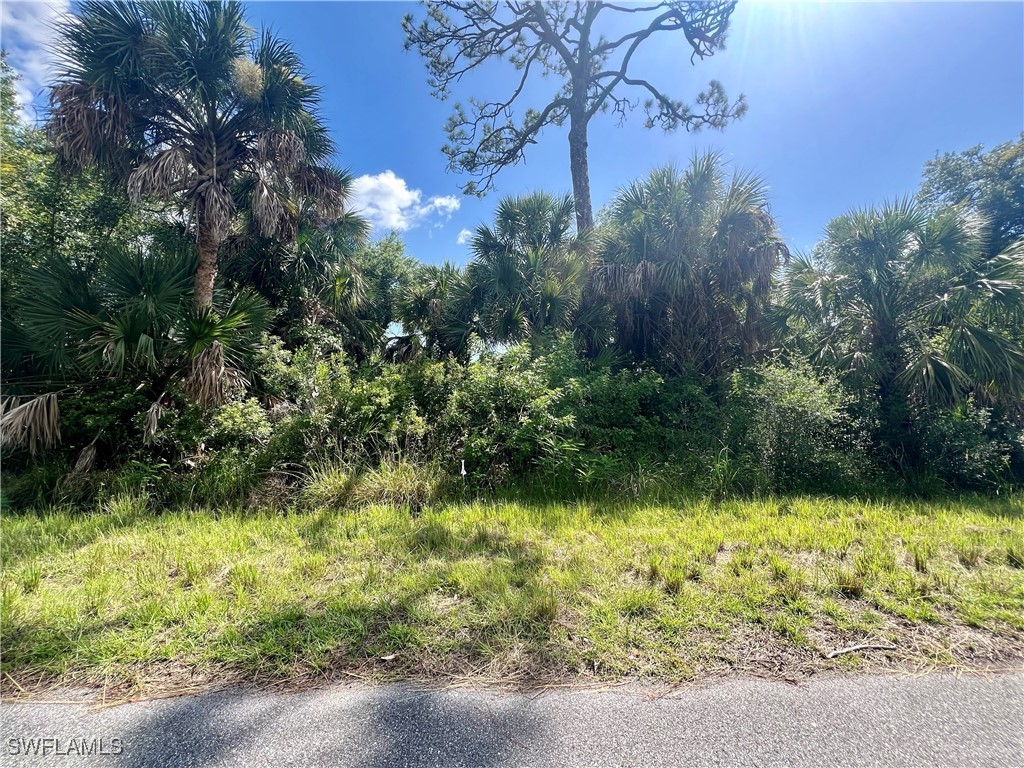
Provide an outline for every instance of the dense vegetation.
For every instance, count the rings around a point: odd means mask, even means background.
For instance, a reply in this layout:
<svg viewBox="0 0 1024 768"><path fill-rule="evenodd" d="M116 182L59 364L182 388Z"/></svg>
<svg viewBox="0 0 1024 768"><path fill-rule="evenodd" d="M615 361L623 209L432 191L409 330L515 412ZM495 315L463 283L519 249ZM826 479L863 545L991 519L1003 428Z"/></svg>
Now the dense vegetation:
<svg viewBox="0 0 1024 768"><path fill-rule="evenodd" d="M679 488L714 494L800 491L850 494L1008 489L1024 478L1021 395L1024 384L1024 265L1019 237L1022 142L940 158L928 166L920 198L839 216L812 254L790 254L776 228L762 180L727 168L715 154L699 155L685 168L662 168L624 186L591 230L576 231L573 198L538 192L499 201L493 222L476 228L468 265L425 265L406 255L397 234L369 242L359 218L299 194L292 205L261 202L260 181L241 172L225 180L235 213L221 240L212 309L195 291L202 262L194 188L152 177L175 138L158 132L150 106L140 119L161 137L159 146L108 148L74 133L94 123L68 124L66 95L58 95L50 139L17 119L11 70L4 68L3 333L5 504L24 507L142 493L158 504L321 505L390 498L418 507L443 494L533 483L561 497ZM250 50L236 39L210 76L225 89L272 87L240 62L274 53L300 67L286 46L265 38ZM82 142L105 161L80 169L62 162L68 141ZM294 140L256 128L250 152L280 152ZM230 8L226 19L198 9L193 23L219 29L242 18ZM82 6L82 18L109 24L113 5ZM133 19L170 38L173 19ZM67 70L64 89L89 74L80 64ZM267 209L293 218L267 230ZM316 121L302 140L327 142Z"/></svg>
<svg viewBox="0 0 1024 768"><path fill-rule="evenodd" d="M400 672L527 674L585 671L685 677L750 657L751 643L784 657L772 670L791 669L835 645L874 633L900 646L915 665L1021 655L1021 487L1024 469L1024 135L987 151L981 146L930 161L917 196L837 216L810 254L790 253L772 214L766 183L709 152L630 180L592 217L584 161L573 196L539 190L504 198L472 235L469 263L422 264L393 232L371 240L367 224L348 208L350 185L317 112L320 93L289 43L249 28L237 3L82 2L60 30L61 68L42 129L21 120L11 68L0 63L2 405L4 671L131 678L134 664L234 665L251 674L372 666L381 656ZM664 3L645 34L708 23L714 39L690 45L708 55L723 41L733 4ZM450 18L466 4L452 3L406 31L441 80L452 75ZM720 127L743 111L713 83L702 119L666 97L650 113L668 129L691 120ZM521 51L572 82L585 59L549 50L543 8L522 7L540 42ZM515 162L522 149L485 145L453 150L453 165L473 174ZM596 5L550 8L570 27L597 16ZM617 105L615 73L607 94L576 82L586 93ZM572 40L589 47L590 26Z"/></svg>

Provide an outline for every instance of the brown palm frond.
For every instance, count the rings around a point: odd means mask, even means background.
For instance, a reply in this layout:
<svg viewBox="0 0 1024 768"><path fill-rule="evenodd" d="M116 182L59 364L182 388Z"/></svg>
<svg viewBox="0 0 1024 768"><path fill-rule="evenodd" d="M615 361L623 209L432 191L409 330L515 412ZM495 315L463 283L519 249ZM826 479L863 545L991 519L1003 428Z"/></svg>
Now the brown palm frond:
<svg viewBox="0 0 1024 768"><path fill-rule="evenodd" d="M84 474L89 472L94 464L98 452L96 446L99 436L98 434L90 444L85 447L80 453L72 470L73 474Z"/></svg>
<svg viewBox="0 0 1024 768"><path fill-rule="evenodd" d="M28 447L30 454L35 455L40 445L47 448L51 447L60 441L60 413L56 394L48 393L22 403L16 398L9 398L0 402L0 447L7 448Z"/></svg>
<svg viewBox="0 0 1024 768"><path fill-rule="evenodd" d="M288 130L269 130L261 133L258 140L258 156L262 162L274 164L286 172L290 172L303 164L307 158L304 144L295 132Z"/></svg>
<svg viewBox="0 0 1024 768"><path fill-rule="evenodd" d="M123 147L128 117L127 112L115 97L92 85L74 82L65 82L53 88L50 96L51 118L47 126L47 133L58 152L60 159L76 167L85 167L101 159L104 149Z"/></svg>
<svg viewBox="0 0 1024 768"><path fill-rule="evenodd" d="M219 341L215 341L205 349L192 361L185 383L185 388L189 395L202 405L219 405L227 402L232 391L244 388L246 381L242 372L226 363L222 346Z"/></svg>
<svg viewBox="0 0 1024 768"><path fill-rule="evenodd" d="M159 426L159 422L164 410L163 399L166 394L160 394L162 395L153 402L147 411L145 422L143 441L147 445L152 444L155 440Z"/></svg>
<svg viewBox="0 0 1024 768"><path fill-rule="evenodd" d="M133 203L138 204L145 195L152 195L163 198L184 184L188 184L193 175L186 151L180 147L171 147L157 154L134 170L128 179L128 194Z"/></svg>
<svg viewBox="0 0 1024 768"><path fill-rule="evenodd" d="M216 179L205 179L198 184L196 188L197 209L210 229L212 235L219 241L227 236L234 207L234 202L230 192L224 183Z"/></svg>
<svg viewBox="0 0 1024 768"><path fill-rule="evenodd" d="M310 165L302 165L292 177L298 194L315 202L320 214L327 219L335 219L345 214L345 206L351 191L351 177L345 172L340 172L332 168Z"/></svg>
<svg viewBox="0 0 1024 768"><path fill-rule="evenodd" d="M262 235L269 238L274 237L280 232L285 214L285 207L278 193L263 179L259 178L256 182L252 196L251 208L253 216L258 224Z"/></svg>
<svg viewBox="0 0 1024 768"><path fill-rule="evenodd" d="M652 290L656 283L658 276L658 268L656 264L650 260L644 259L637 264L632 275L630 276L628 286L633 295L643 295Z"/></svg>

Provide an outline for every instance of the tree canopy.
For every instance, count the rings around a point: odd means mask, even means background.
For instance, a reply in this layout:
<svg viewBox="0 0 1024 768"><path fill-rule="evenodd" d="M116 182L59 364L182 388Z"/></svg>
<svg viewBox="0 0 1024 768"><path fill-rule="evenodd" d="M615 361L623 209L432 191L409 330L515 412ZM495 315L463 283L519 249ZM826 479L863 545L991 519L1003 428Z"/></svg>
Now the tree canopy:
<svg viewBox="0 0 1024 768"><path fill-rule="evenodd" d="M196 307L211 307L219 247L227 236L236 209L246 205L265 236L291 237L301 201L315 201L324 217L341 216L351 183L348 175L328 165L334 147L316 111L320 96L290 44L265 31L256 35L246 23L241 5L235 1L203 3L150 3L137 0L85 1L60 24L57 48L62 66L51 94L50 135L61 159L78 167L97 164L122 178L134 203L145 197L177 201L194 222L199 248L194 293Z"/></svg>
<svg viewBox="0 0 1024 768"><path fill-rule="evenodd" d="M986 251L990 255L998 254L1014 242L1024 237L1024 133L1015 140L1003 143L986 152L981 144L960 152L949 152L936 157L926 165L918 199L931 210L960 205L980 215L988 229Z"/></svg>

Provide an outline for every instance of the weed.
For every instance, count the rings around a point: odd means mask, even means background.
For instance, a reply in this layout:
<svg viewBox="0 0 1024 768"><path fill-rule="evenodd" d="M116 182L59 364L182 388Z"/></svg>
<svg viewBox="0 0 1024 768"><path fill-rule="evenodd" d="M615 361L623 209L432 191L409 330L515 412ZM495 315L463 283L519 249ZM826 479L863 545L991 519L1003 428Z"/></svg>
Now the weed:
<svg viewBox="0 0 1024 768"><path fill-rule="evenodd" d="M908 549L912 559L915 570L921 573L928 573L928 565L934 555L934 547L931 542L923 540L916 540L909 545Z"/></svg>
<svg viewBox="0 0 1024 768"><path fill-rule="evenodd" d="M1010 541L1007 545L1006 556L1007 564L1014 568L1024 569L1024 539L1016 539Z"/></svg>
<svg viewBox="0 0 1024 768"><path fill-rule="evenodd" d="M619 612L623 615L633 617L647 616L655 612L660 601L657 592L650 588L640 587L629 587L618 594L616 601Z"/></svg>
<svg viewBox="0 0 1024 768"><path fill-rule="evenodd" d="M347 510L292 511L169 508L155 515L141 496L114 496L99 515L58 508L35 514L6 514L0 518L4 670L14 677L43 674L128 680L147 664L172 662L185 670L208 671L224 668L265 679L318 670L357 668L375 655L398 654L387 666L389 674L443 675L478 667L493 675L573 674L582 668L608 675L690 676L711 656L736 654L733 643L767 628L784 647L805 644L812 631L833 627L846 634L871 635L897 618L908 648L920 639L918 625L939 621L952 632L968 623L1006 647L1018 649L1024 625L1024 570L1006 565L1024 548L1021 500L871 503L787 496L788 515L777 512L783 502L683 500L655 503L571 504L506 500L424 505L414 520L404 504L347 502ZM960 547L973 541L982 553L968 572L961 564ZM909 556L897 560L892 541L907 541ZM717 558L722 542L742 542L725 557Z"/></svg>
<svg viewBox="0 0 1024 768"><path fill-rule="evenodd" d="M745 572L753 568L755 564L755 557L750 547L745 545L734 553L729 562L729 567L734 575L739 576Z"/></svg>
<svg viewBox="0 0 1024 768"><path fill-rule="evenodd" d="M314 469L302 493L303 500L312 507L320 507L343 508L348 505L352 496L355 484L355 478L350 468L343 465L324 465Z"/></svg>
<svg viewBox="0 0 1024 768"><path fill-rule="evenodd" d="M975 537L957 542L956 547L957 558L962 565L967 568L976 568L983 558L984 552L980 540Z"/></svg>
<svg viewBox="0 0 1024 768"><path fill-rule="evenodd" d="M442 485L441 472L435 467L417 465L404 460L386 460L377 467L362 474L356 479L350 495L352 503L362 506L373 504L381 504L399 508L406 508L415 514L439 498Z"/></svg>
<svg viewBox="0 0 1024 768"><path fill-rule="evenodd" d="M25 592L32 592L38 589L41 582L42 574L42 569L38 563L30 563L23 568L19 580Z"/></svg>
<svg viewBox="0 0 1024 768"><path fill-rule="evenodd" d="M831 590L838 596L849 598L860 598L865 590L865 573L861 570L837 564L826 570Z"/></svg>

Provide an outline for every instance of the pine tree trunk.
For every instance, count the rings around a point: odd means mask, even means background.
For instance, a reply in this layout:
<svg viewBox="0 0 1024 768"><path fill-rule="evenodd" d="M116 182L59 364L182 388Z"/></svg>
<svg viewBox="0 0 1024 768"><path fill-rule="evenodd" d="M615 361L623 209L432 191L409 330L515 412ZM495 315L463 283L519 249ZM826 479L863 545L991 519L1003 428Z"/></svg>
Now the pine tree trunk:
<svg viewBox="0 0 1024 768"><path fill-rule="evenodd" d="M587 123L583 106L571 110L569 135L570 155L570 164L573 187L573 193L577 224L577 231L581 232L592 227L594 223L592 210L589 177Z"/></svg>
<svg viewBox="0 0 1024 768"><path fill-rule="evenodd" d="M199 225L200 229L198 243L199 259L194 282L194 303L197 310L212 307L213 288L217 272L217 261L220 242L213 232L200 221Z"/></svg>

